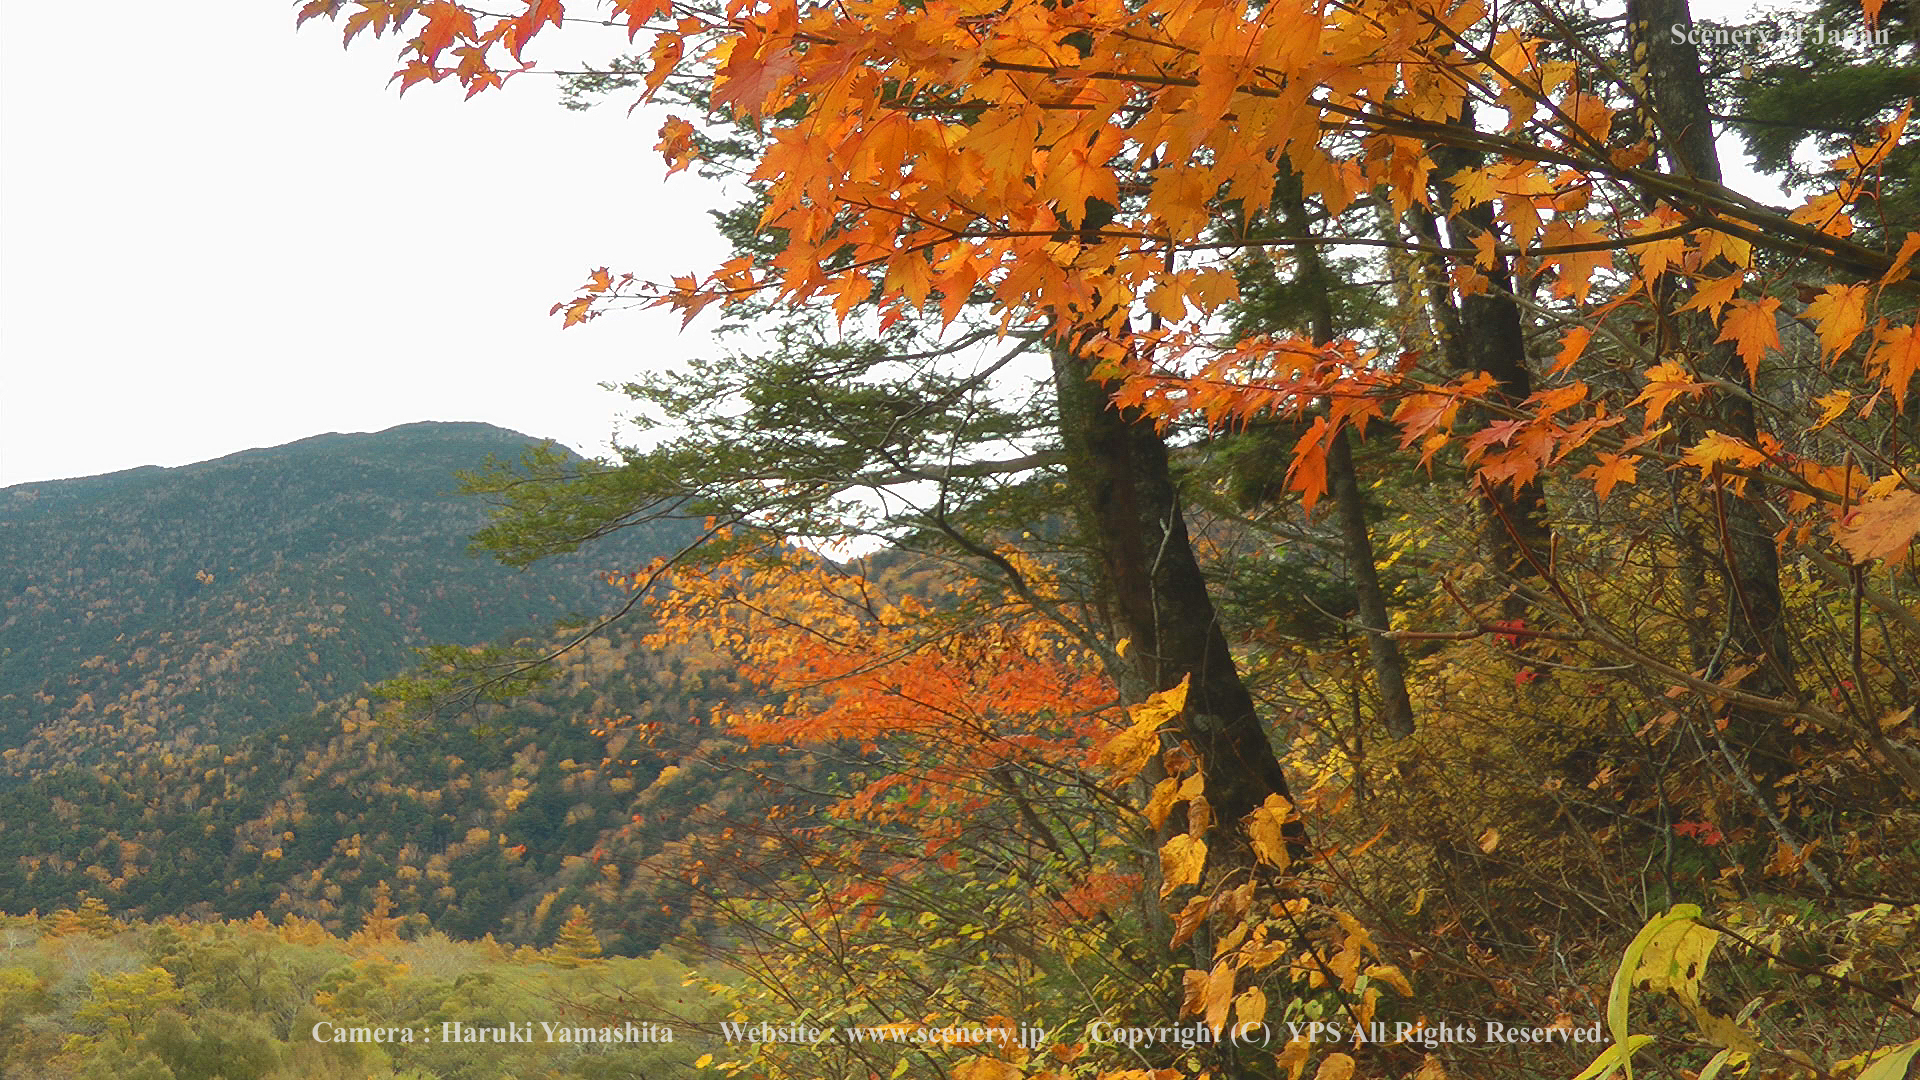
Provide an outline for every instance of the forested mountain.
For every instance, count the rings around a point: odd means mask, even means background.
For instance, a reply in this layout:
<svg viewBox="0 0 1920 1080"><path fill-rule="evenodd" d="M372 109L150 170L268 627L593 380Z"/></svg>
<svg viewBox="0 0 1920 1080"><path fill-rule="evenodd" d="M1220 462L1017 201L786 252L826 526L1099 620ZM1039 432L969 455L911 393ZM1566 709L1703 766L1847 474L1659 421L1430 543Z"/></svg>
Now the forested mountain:
<svg viewBox="0 0 1920 1080"><path fill-rule="evenodd" d="M516 458L528 437L478 423L420 423L371 434L330 434L178 468L142 468L104 476L23 485L0 491L0 740L9 772L62 762L87 762L167 744L175 751L304 719L318 705L406 669L415 645L490 642L506 634L541 631L558 615L601 609L613 594L598 573L647 560L673 543L666 533L635 528L618 548L516 571L467 553L468 538L482 524L483 508L454 494L456 471L481 466L489 456Z"/></svg>
<svg viewBox="0 0 1920 1080"><path fill-rule="evenodd" d="M483 509L453 493L456 471L517 453L529 439L485 424L420 423L364 435L326 435L190 466L27 485L0 491L0 741L0 911L51 910L93 896L127 915L295 913L350 932L387 884L397 914L423 916L456 936L550 941L572 903L596 908L614 952L648 947L676 913L648 903L648 918L607 915L614 897L654 883L612 879L585 857L616 824L630 830L618 847L631 862L673 840L680 812L662 813L650 829L632 819L671 785L649 790L666 756L694 750L692 718L738 688L692 650L651 651L629 630L610 633L565 658L552 682L522 700L411 729L383 722L371 683L411 668L416 645L514 640L560 643L552 621L575 611L603 611L619 596L600 575L673 549L670 529L636 529L589 557L553 559L521 572L466 553ZM627 751L628 765L606 769L608 720L623 716L661 731L656 752ZM713 800L703 781L681 769L668 797Z"/></svg>

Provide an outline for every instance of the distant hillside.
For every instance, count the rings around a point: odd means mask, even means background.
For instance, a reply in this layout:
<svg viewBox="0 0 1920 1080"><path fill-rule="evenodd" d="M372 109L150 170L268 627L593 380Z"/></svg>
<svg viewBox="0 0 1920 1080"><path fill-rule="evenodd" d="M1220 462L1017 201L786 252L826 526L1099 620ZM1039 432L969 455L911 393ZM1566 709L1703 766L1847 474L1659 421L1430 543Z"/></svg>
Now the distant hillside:
<svg viewBox="0 0 1920 1080"><path fill-rule="evenodd" d="M0 489L0 913L55 910L95 896L120 915L297 913L344 933L358 926L384 884L396 907L456 936L550 943L572 904L588 907L610 952L646 951L679 922L686 885L669 864L700 810L754 815L760 792L736 790L728 772L698 762L734 751L701 723L719 704L750 694L728 665L692 649L649 650L637 617L565 656L553 681L517 701L413 731L385 723L368 685L411 668L416 644L518 640L558 644L552 620L575 611L603 613L622 599L597 574L674 550L691 529L637 528L595 545L592 554L515 571L466 553L484 510L453 491L456 471L518 454L529 438L487 425L423 423L365 435L327 435L175 469L154 469ZM608 718L631 718L610 738Z"/></svg>
<svg viewBox="0 0 1920 1080"><path fill-rule="evenodd" d="M668 855L689 830L703 827L697 811L747 814L766 796L703 761L741 752L699 722L719 704L751 694L711 656L646 649L624 625L565 656L553 681L514 702L417 730L382 723L367 698L344 699L270 730L201 745L136 748L91 766L54 766L0 780L0 912L51 911L95 896L125 916L297 914L344 933L357 928L385 883L398 914L419 914L452 936L550 944L571 905L587 906L609 951L630 953L651 949L679 922L687 886ZM632 717L609 739L607 718ZM644 741L632 737L637 724L658 733Z"/></svg>
<svg viewBox="0 0 1920 1080"><path fill-rule="evenodd" d="M11 773L168 747L176 752L308 718L316 706L408 668L414 646L440 642L476 643L542 629L568 612L604 610L613 594L596 572L671 550L674 538L660 529L631 529L616 547L519 571L467 554L468 537L482 524L482 507L453 493L455 471L480 466L490 455L513 457L534 439L479 423L418 423L371 434L329 434L173 469L153 468L0 489L0 750Z"/></svg>

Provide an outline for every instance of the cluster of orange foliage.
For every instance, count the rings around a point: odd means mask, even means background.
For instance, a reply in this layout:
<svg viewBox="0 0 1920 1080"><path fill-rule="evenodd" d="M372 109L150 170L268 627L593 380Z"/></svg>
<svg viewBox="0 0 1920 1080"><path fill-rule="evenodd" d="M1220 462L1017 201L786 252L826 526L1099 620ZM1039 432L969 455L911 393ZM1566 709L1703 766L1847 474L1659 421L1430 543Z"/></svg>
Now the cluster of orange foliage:
<svg viewBox="0 0 1920 1080"><path fill-rule="evenodd" d="M801 5L794 0L735 0L717 11L647 0L611 0L616 23L650 42L649 91L689 68L709 72L712 105L765 125L766 143L752 177L768 186L762 225L785 232L787 248L763 270L743 258L658 289L599 270L564 311L569 323L593 316L599 303L631 291L692 313L763 291L795 303L825 298L842 314L876 296L884 309L938 304L946 318L985 293L1008 325L1065 323L1104 332L1095 348L1166 413L1196 410L1217 423L1328 398L1338 406L1297 449L1293 484L1310 499L1324 489L1324 453L1338 429L1387 416L1428 455L1448 440L1458 405L1488 398L1484 376L1437 380L1399 371L1349 341L1315 346L1294 339L1222 342L1208 318L1237 295L1222 253L1249 246L1208 232L1224 200L1251 214L1271 203L1276 169L1290 169L1329 216L1376 197L1395 218L1428 201L1433 181L1445 180L1458 210L1491 204L1500 226L1429 253L1449 258L1453 286L1471 294L1498 257L1528 260L1550 274L1569 329L1548 385L1470 441L1468 459L1489 482L1521 484L1591 446L1585 474L1602 496L1636 481L1667 401L1709 388L1671 358L1651 358L1639 396L1610 402L1582 381L1581 353L1617 310L1667 306L1659 282L1680 274L1679 310L1705 313L1753 376L1780 346L1774 276L1754 263L1756 246L1839 275L1801 309L1840 385L1823 400L1823 418L1904 408L1920 349L1902 298L1920 233L1888 252L1857 243L1851 210L1905 130L1906 114L1831 164L1839 179L1784 215L1706 181L1657 169L1645 127L1618 122L1646 99L1644 87L1604 84L1475 1L1238 4L1204 0L1033 0ZM571 17L561 0L527 0L525 10L484 16L448 0L312 0L299 17L344 17L345 35L393 33L407 39L401 85L452 79L474 92L498 86L537 35ZM1687 464L1752 474L1815 499L1841 521L1859 505L1827 463L1788 462L1775 448L1724 433L1691 449ZM1920 515L1887 506L1860 552L1898 551L1920 528ZM661 148L676 168L692 159L694 122L676 116L663 125ZM1433 175L1435 146L1469 147L1486 162L1444 177ZM1490 130L1458 123L1472 105L1500 109L1505 122ZM1867 499L1885 499L1904 481L1884 468L1866 486ZM1598 274L1635 284L1584 308ZM1408 246L1390 238L1326 234L1315 243ZM1154 326L1134 327L1143 305Z"/></svg>
<svg viewBox="0 0 1920 1080"><path fill-rule="evenodd" d="M1792 209L1770 209L1683 165L1644 71L1619 72L1577 39L1543 39L1538 21L1473 0L926 0L731 0L723 6L611 0L612 24L649 39L643 83L651 95L677 77L699 80L712 110L761 132L751 178L765 198L759 225L786 240L766 261L743 257L657 287L603 268L554 310L571 326L631 298L694 314L754 297L848 313L873 304L882 329L916 311L953 322L967 304L985 304L1005 331L1042 329L1084 360L1128 415L1233 428L1277 414L1300 424L1287 481L1309 509L1332 488L1347 436L1385 425L1426 464L1451 447L1475 492L1584 488L1604 503L1659 476L1680 478L1727 518L1729 501L1777 500L1780 544L1845 550L1847 563L1903 559L1920 531L1920 485L1898 452L1862 445L1841 423L1902 417L1920 359L1911 295L1920 232L1870 242L1875 223L1854 217L1909 125L1908 111L1829 164L1830 182ZM1213 1025L1265 1016L1265 993L1242 978L1288 959L1304 993L1333 987L1356 1024L1408 981L1352 916L1270 898L1252 886L1281 880L1295 857L1286 799L1215 825L1203 773L1160 725L1182 707L1162 690L1127 722L1094 719L1111 693L1095 661L1038 616L923 640L930 610L896 598L880 605L818 563L797 555L756 572L743 563L681 578L666 604L670 625L700 626L785 701L734 726L754 739L869 744L886 735L939 753L872 782L840 810L958 822L987 804L983 778L1005 763L1110 767L1130 778L1164 752L1144 785L1162 895L1203 883L1221 828L1249 838L1255 861L1224 868L1239 884L1200 891L1176 917L1176 945L1210 924L1218 934L1207 966L1187 972L1185 1008ZM1221 327L1240 293L1235 261L1264 248L1294 253L1341 246L1383 249L1421 266L1450 302L1507 293L1510 267L1548 286L1533 315L1561 332L1557 354L1524 390L1495 370L1447 370L1414 334L1390 347L1374 334L1226 334ZM490 15L447 2L312 0L300 17L345 17L347 35L395 33L406 42L401 85L452 80L474 94L525 68L529 41L581 14L558 0L514 0ZM1792 714L1839 732L1848 726L1778 681L1769 687L1636 651L1559 584L1550 547L1528 553L1536 589L1579 634L1678 685L1749 711L1734 736L1765 741L1751 713ZM1756 561L1726 542L1730 578L1773 578L1771 600L1734 592L1752 632L1734 645L1767 653L1779 605L1775 553ZM1796 401L1750 420L1788 327L1817 341L1817 356L1795 365ZM704 117L668 117L658 147L674 170L692 163ZM1861 736L1911 782L1915 765L1857 714ZM1294 221L1284 236L1233 230L1269 210ZM872 915L881 886L867 880L841 895ZM1308 1049L1287 1046L1276 1067L1299 1078ZM1747 423L1727 423L1710 405L1744 401ZM1348 1076L1355 1059L1334 1053L1318 1075ZM1415 226L1421 216L1445 218L1449 235Z"/></svg>

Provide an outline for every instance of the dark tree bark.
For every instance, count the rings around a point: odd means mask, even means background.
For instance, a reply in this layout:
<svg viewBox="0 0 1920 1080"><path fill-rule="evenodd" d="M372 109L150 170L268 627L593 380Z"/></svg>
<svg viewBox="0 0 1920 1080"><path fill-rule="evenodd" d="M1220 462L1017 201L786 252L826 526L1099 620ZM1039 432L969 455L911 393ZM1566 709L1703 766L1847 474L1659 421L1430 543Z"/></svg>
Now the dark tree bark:
<svg viewBox="0 0 1920 1080"><path fill-rule="evenodd" d="M1628 0L1628 14L1634 47L1635 86L1652 108L1647 124L1675 173L1718 184L1722 175L1708 111L1708 97L1697 50L1686 38L1691 21L1687 0ZM1728 613L1727 648L1719 652L1758 659L1760 668L1741 686L1773 697L1791 692L1792 655L1785 626L1777 550L1763 509L1756 501L1724 489L1717 491L1709 511L1720 550L1709 554L1723 567ZM1713 344L1714 327L1702 312L1678 314L1660 324L1660 351L1689 350L1707 374L1751 390L1752 380L1730 344ZM1758 431L1751 399L1739 394L1717 393L1711 399L1713 413L1709 420L1720 430L1754 443ZM1779 727L1769 717L1747 717L1749 744L1757 747L1775 741L1761 736ZM1721 655L1712 666L1724 668L1733 656ZM1725 274L1735 268L1722 262L1716 270Z"/></svg>
<svg viewBox="0 0 1920 1080"><path fill-rule="evenodd" d="M1333 435L1327 456L1329 487L1337 511L1344 552L1354 588L1356 609L1365 632L1376 686L1382 700L1381 724L1392 737L1405 738L1414 732L1413 711L1406 683L1406 664L1396 641L1385 635L1392 625L1378 571L1353 459L1350 435L1343 429ZM1305 287L1310 333L1316 345L1331 343L1335 334L1330 278L1316 244L1304 243L1295 248L1296 280ZM1299 177L1287 173L1280 178L1280 200L1290 234L1306 238L1309 227Z"/></svg>
<svg viewBox="0 0 1920 1080"><path fill-rule="evenodd" d="M1457 303L1443 278L1428 283L1447 360L1455 370L1484 373L1496 379L1499 399L1517 405L1533 392L1519 307L1514 298L1514 280L1506 257L1497 255L1493 266L1480 268L1488 283L1485 290L1461 297ZM1491 485L1483 489L1483 543L1497 572L1513 578L1535 577L1551 556L1551 535L1544 492L1537 481L1518 487ZM1493 205L1456 206L1449 178L1462 169L1482 165L1482 155L1472 150L1443 146L1433 149L1438 189L1451 245L1464 246L1476 235L1495 231ZM1516 618L1525 606L1510 594L1503 603L1505 616ZM1431 218L1417 214L1415 225L1438 235ZM1457 122L1466 128L1474 124L1470 105Z"/></svg>
<svg viewBox="0 0 1920 1080"><path fill-rule="evenodd" d="M1110 406L1111 385L1092 380L1090 364L1066 342L1053 349L1054 379L1069 480L1079 503L1082 523L1099 554L1108 592L1131 645L1128 654L1146 685L1165 690L1192 676L1181 731L1202 758L1207 796L1235 862L1252 863L1241 820L1275 794L1291 798L1284 771L1233 660L1192 547L1165 443L1149 417ZM1305 834L1295 828L1291 838L1302 843Z"/></svg>

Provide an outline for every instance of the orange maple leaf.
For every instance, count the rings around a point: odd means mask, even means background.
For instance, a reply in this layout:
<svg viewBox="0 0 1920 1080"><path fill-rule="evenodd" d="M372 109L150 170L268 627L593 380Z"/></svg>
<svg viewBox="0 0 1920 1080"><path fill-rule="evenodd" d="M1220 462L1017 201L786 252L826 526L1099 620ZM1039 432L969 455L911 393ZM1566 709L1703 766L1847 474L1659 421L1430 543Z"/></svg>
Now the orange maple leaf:
<svg viewBox="0 0 1920 1080"><path fill-rule="evenodd" d="M1777 351L1780 345L1775 318L1779 303L1777 298L1765 297L1755 300L1738 301L1726 312L1717 342L1733 342L1748 371L1750 380L1757 380L1760 363L1768 349Z"/></svg>
<svg viewBox="0 0 1920 1080"><path fill-rule="evenodd" d="M1325 417L1316 417L1314 424L1296 443L1288 476L1289 488L1301 492L1304 511L1310 514L1317 501L1328 490L1327 467L1328 440L1333 436Z"/></svg>
<svg viewBox="0 0 1920 1080"><path fill-rule="evenodd" d="M1846 210L1847 202L1845 197L1837 193L1828 193L1811 198L1789 216L1796 223L1811 225L1831 235L1843 237L1851 235L1854 227L1853 220Z"/></svg>
<svg viewBox="0 0 1920 1080"><path fill-rule="evenodd" d="M1673 361L1664 361L1646 373L1649 383L1634 400L1635 405L1645 403L1647 407L1645 425L1649 430L1656 425L1664 411L1675 398L1683 394L1697 396L1707 388L1706 384L1692 381L1686 368Z"/></svg>
<svg viewBox="0 0 1920 1080"><path fill-rule="evenodd" d="M1889 269L1881 278L1881 285L1892 285L1908 276L1908 265L1916 253L1920 253L1920 232L1908 232Z"/></svg>
<svg viewBox="0 0 1920 1080"><path fill-rule="evenodd" d="M1604 247L1608 240L1597 223L1585 222L1571 226L1557 220L1546 226L1542 240L1547 247L1592 247L1592 250L1563 252L1543 256L1543 263L1559 267L1559 276L1552 287L1555 295L1584 302L1590 290L1592 273L1600 267L1613 267L1611 252Z"/></svg>
<svg viewBox="0 0 1920 1080"><path fill-rule="evenodd" d="M630 41L635 40L647 21L653 17L670 14L672 8L670 0L610 0L615 15L625 15L628 23Z"/></svg>
<svg viewBox="0 0 1920 1080"><path fill-rule="evenodd" d="M1902 557L1920 531L1920 494L1903 489L1863 505L1847 524L1835 526L1836 538L1857 564L1875 558L1893 560Z"/></svg>
<svg viewBox="0 0 1920 1080"><path fill-rule="evenodd" d="M1724 277L1697 282L1694 297L1680 307L1681 311L1701 310L1707 312L1710 317L1718 318L1721 310L1730 302L1745 278L1744 272L1737 271Z"/></svg>
<svg viewBox="0 0 1920 1080"><path fill-rule="evenodd" d="M1718 431L1711 431L1688 451L1682 458L1682 464L1699 468L1704 472L1711 472L1715 465L1726 463L1742 467L1753 467L1764 463L1766 459L1764 454L1737 437Z"/></svg>
<svg viewBox="0 0 1920 1080"><path fill-rule="evenodd" d="M1560 374L1571 368L1579 359L1590 342L1593 334L1592 328L1584 326L1576 326L1569 328L1562 340L1562 347L1550 369L1550 374Z"/></svg>
<svg viewBox="0 0 1920 1080"><path fill-rule="evenodd" d="M1682 236L1671 236L1666 238L1636 243L1633 250L1641 265L1641 278L1650 284L1655 281L1671 267L1681 264L1686 255L1686 238ZM1632 233L1634 237L1657 233L1670 228L1679 223L1678 214L1660 213L1635 221Z"/></svg>
<svg viewBox="0 0 1920 1080"><path fill-rule="evenodd" d="M1912 326L1903 326L1881 331L1878 342L1869 358L1870 367L1880 370L1882 382L1892 394L1897 407L1904 409L1904 400L1909 382L1920 367L1920 335L1916 335Z"/></svg>
<svg viewBox="0 0 1920 1080"><path fill-rule="evenodd" d="M1802 317L1813 322L1823 350L1828 355L1835 355L1848 347L1865 327L1867 287L1863 285L1829 285L1805 309Z"/></svg>
<svg viewBox="0 0 1920 1080"><path fill-rule="evenodd" d="M1599 463L1583 470L1579 475L1593 480L1596 496L1602 503L1607 499L1612 489L1620 483L1633 484L1638 479L1635 466L1639 459L1638 455L1603 453L1598 454Z"/></svg>
<svg viewBox="0 0 1920 1080"><path fill-rule="evenodd" d="M685 168L691 163L695 152L694 139L695 130L689 122L677 116L668 116L659 130L660 140L653 148L661 153L668 165L668 176Z"/></svg>
<svg viewBox="0 0 1920 1080"><path fill-rule="evenodd" d="M427 18L427 24L413 43L422 61L432 64L444 50L459 41L476 41L479 35L472 16L465 8L451 0L435 0L420 7L419 13Z"/></svg>

